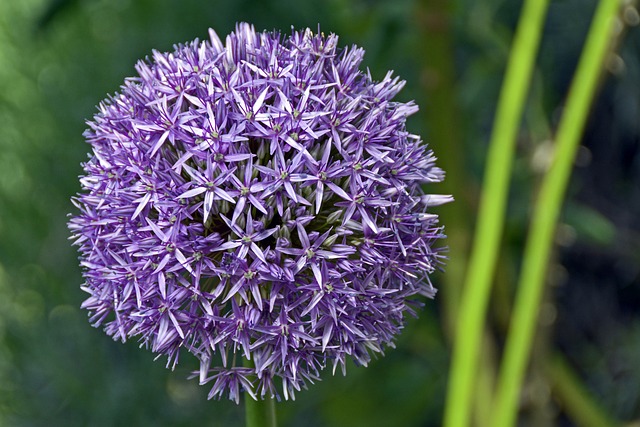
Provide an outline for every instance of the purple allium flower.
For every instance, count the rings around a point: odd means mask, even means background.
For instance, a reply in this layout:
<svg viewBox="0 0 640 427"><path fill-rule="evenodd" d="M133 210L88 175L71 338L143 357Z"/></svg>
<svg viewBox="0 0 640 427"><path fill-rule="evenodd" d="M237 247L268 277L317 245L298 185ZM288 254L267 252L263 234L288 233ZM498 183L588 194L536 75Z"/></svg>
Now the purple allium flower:
<svg viewBox="0 0 640 427"><path fill-rule="evenodd" d="M343 372L348 356L361 366L392 343L403 325L405 313L414 313L417 295L431 297L436 293L428 277L445 257L436 245L444 236L436 215L427 209L451 200L448 196L424 194L423 185L443 180L443 172L418 136L406 132L405 118L418 110L416 104L391 101L405 84L389 72L380 83L358 69L365 52L357 47L338 49L336 35L313 34L309 29L284 37L277 33L257 33L249 24L239 24L223 45L212 29L209 41L177 46L172 54L154 51L151 59L137 63L138 77L127 79L119 92L102 102L85 135L93 150L80 181L84 191L73 200L80 213L70 219L69 227L80 252L88 298L83 304L95 326L104 325L107 334L123 341L133 337L175 366L182 347L200 360L200 383L214 382L209 398L225 396L238 401L241 389L256 398L283 394L285 399L318 378L320 369L340 366Z"/></svg>

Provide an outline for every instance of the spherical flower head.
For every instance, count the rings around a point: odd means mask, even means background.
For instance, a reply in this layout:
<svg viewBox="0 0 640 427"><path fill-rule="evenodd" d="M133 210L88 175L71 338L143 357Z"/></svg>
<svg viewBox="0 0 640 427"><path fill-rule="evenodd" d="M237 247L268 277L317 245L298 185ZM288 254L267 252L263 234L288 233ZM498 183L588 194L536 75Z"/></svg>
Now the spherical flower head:
<svg viewBox="0 0 640 427"><path fill-rule="evenodd" d="M134 337L156 354L168 356L168 366L176 366L182 348L200 360L199 383L214 382L209 397L227 396L238 401L241 390L256 398L290 396L316 379L325 367L344 368L349 357L362 366L394 341L406 317L419 303L418 295L431 297L436 293L428 277L444 260L439 241L444 237L436 215L428 208L449 201L451 197L425 194L424 185L443 180L443 173L419 137L406 131L406 118L417 111L415 104L392 101L405 83L389 73L378 83L359 69L364 51L356 47L338 49L336 36L293 31L288 38L274 32L257 33L249 24L239 24L223 44L212 29L209 41L176 46L174 53L153 52L152 58L137 64L138 77L127 79L119 92L103 101L84 135L94 150L80 180L83 191L73 200L79 211L68 223L79 250L88 297L83 304L95 326L104 326L106 334L123 341Z"/></svg>

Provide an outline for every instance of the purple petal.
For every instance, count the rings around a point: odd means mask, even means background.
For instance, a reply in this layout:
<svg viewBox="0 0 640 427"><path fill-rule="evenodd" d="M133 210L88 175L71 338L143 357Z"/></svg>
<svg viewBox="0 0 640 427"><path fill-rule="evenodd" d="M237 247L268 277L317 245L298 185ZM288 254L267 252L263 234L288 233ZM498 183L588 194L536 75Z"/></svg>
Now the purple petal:
<svg viewBox="0 0 640 427"><path fill-rule="evenodd" d="M190 198L203 193L208 190L204 187L197 187L183 193L178 196L179 199L184 198Z"/></svg>

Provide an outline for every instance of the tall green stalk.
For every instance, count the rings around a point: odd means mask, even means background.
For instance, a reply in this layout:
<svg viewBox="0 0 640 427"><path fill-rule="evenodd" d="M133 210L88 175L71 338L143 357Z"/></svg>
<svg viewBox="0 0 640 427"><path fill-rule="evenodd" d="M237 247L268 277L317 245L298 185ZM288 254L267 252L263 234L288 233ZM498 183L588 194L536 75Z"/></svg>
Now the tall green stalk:
<svg viewBox="0 0 640 427"><path fill-rule="evenodd" d="M244 398L246 427L277 427L277 422L275 404L275 399L267 397L263 400L254 400L248 393L244 393ZM242 363L244 367L254 368L255 366L253 360L248 360L243 357Z"/></svg>
<svg viewBox="0 0 640 427"><path fill-rule="evenodd" d="M245 405L246 427L277 427L275 404L275 399L271 398L267 398L264 400L254 400L249 396L245 394Z"/></svg>
<svg viewBox="0 0 640 427"><path fill-rule="evenodd" d="M428 145L437 153L462 153L463 149L458 122L459 118L456 93L452 22L453 4L448 0L421 0L416 3L414 17L419 30L420 41L429 40L429 43L422 43L418 57L420 62L422 75L429 77L421 79L425 97L432 107L425 109L424 117L429 131ZM439 216L446 219L446 231L449 250L446 271L438 280L442 285L438 295L443 301L444 327L448 338L452 338L463 280L470 237L471 222L468 168L463 155L445 155L437 160L437 165L446 171L446 179L439 186L439 191L445 194L453 194L456 199L455 203L446 204L438 208Z"/></svg>
<svg viewBox="0 0 640 427"><path fill-rule="evenodd" d="M483 187L471 256L461 299L459 317L456 330L444 418L444 427L463 427L469 425L472 402L471 398L474 385L489 296L503 230L507 198L516 138L520 123L546 13L548 0L526 0L521 15L513 43L500 96L487 160Z"/></svg>
<svg viewBox="0 0 640 427"><path fill-rule="evenodd" d="M518 399L535 332L535 327L543 292L548 263L557 221L579 143L613 34L613 28L619 5L619 0L601 0L595 14L571 88L563 115L557 133L555 154L552 164L541 185L524 254L523 263L514 309L512 324L507 338L504 359L499 375L492 426L497 427L510 427L516 420Z"/></svg>
<svg viewBox="0 0 640 427"><path fill-rule="evenodd" d="M554 354L545 361L545 369L550 380L552 389L554 396L561 406L563 410L572 420L577 426L584 427L622 427L621 423L612 418L590 394L584 387L580 380L564 358L560 353Z"/></svg>

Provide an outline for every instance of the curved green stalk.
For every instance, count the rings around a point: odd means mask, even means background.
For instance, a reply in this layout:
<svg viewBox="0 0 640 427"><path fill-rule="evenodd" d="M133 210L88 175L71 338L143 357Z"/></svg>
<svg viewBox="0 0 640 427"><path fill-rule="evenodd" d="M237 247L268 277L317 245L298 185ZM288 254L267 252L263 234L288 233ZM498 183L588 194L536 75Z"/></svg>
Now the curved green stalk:
<svg viewBox="0 0 640 427"><path fill-rule="evenodd" d="M483 189L469 266L460 303L460 312L456 330L444 418L444 426L449 427L463 427L469 425L472 403L471 399L483 333L489 296L503 230L508 190L516 138L520 123L546 13L548 0L527 0L524 5L515 36L498 105L485 171Z"/></svg>
<svg viewBox="0 0 640 427"><path fill-rule="evenodd" d="M499 427L508 427L514 424L517 414L517 403L535 332L535 326L544 287L544 282L556 224L576 154L589 110L613 35L613 28L619 5L619 0L601 0L595 14L577 70L570 91L563 116L558 129L556 140L556 150L553 162L541 185L524 254L523 263L513 315L512 326L507 337L504 360L499 375L492 426Z"/></svg>
<svg viewBox="0 0 640 427"><path fill-rule="evenodd" d="M581 383L578 377L561 354L556 353L546 361L545 367L551 382L551 386L555 396L560 403L565 413L580 427L621 427L621 423L611 418L601 406L593 398Z"/></svg>

